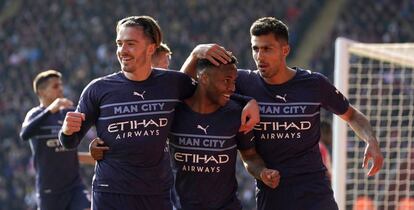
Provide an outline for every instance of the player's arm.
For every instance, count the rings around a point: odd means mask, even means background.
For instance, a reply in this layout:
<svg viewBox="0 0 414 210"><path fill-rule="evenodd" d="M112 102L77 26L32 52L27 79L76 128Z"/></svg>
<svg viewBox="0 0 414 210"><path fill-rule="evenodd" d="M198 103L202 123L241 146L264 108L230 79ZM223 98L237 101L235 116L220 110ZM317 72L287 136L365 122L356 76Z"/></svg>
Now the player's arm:
<svg viewBox="0 0 414 210"><path fill-rule="evenodd" d="M263 160L256 151L254 147L249 149L243 150L239 150L240 153L242 158L243 163L247 171L253 176L257 179L260 180L268 186L273 189L277 187L279 183L280 179L279 171L275 170L266 168L265 164Z"/></svg>
<svg viewBox="0 0 414 210"><path fill-rule="evenodd" d="M276 170L266 168L266 166L263 160L255 150L255 144L253 132L249 132L246 134L239 132L236 136L237 143L237 147L241 156L241 158L247 171L253 176L257 179L260 180L268 186L272 188L276 188L278 186L280 177L279 172Z"/></svg>
<svg viewBox="0 0 414 210"><path fill-rule="evenodd" d="M231 52L228 51L223 47L219 45L215 44L200 44L195 47L180 69L181 72L183 72L191 77L195 79L197 79L196 72L196 68L197 60L200 59L208 59L212 64L219 66L220 62L226 64L226 63L231 61Z"/></svg>
<svg viewBox="0 0 414 210"><path fill-rule="evenodd" d="M372 176L376 174L381 168L383 164L383 156L381 153L378 142L376 138L373 130L366 116L352 106L350 105L345 113L339 116L349 124L352 129L356 134L359 137L366 142L366 147L365 147L363 163L362 167L367 168L369 160L372 160L372 165L368 172L368 176Z"/></svg>
<svg viewBox="0 0 414 210"><path fill-rule="evenodd" d="M23 140L28 140L37 133L41 125L44 121L51 113L46 109L42 111L37 113L32 113L32 114L29 112L26 117L22 125L22 127L20 133L20 138Z"/></svg>
<svg viewBox="0 0 414 210"><path fill-rule="evenodd" d="M78 157L79 161L81 164L94 165L96 161L94 159L88 152L78 152Z"/></svg>
<svg viewBox="0 0 414 210"><path fill-rule="evenodd" d="M64 147L69 149L77 147L82 139L86 133L95 122L98 118L99 114L99 91L97 90L104 88L104 87L96 85L98 80L94 80L84 89L81 95L77 108L75 112L67 112L61 129L59 133L59 139L61 143Z"/></svg>
<svg viewBox="0 0 414 210"><path fill-rule="evenodd" d="M84 113L76 112L68 112L65 118L61 129L59 133L59 139L62 145L66 148L74 148L78 146L83 136L86 132L84 129L81 133L81 129L82 125L85 120L85 115Z"/></svg>
<svg viewBox="0 0 414 210"><path fill-rule="evenodd" d="M36 134L42 124L47 117L51 114L55 113L62 109L66 109L71 107L73 106L73 102L68 99L64 98L57 98L47 108L40 112L36 113L28 113L25 120L24 121L20 134L21 139L26 140L27 140Z"/></svg>

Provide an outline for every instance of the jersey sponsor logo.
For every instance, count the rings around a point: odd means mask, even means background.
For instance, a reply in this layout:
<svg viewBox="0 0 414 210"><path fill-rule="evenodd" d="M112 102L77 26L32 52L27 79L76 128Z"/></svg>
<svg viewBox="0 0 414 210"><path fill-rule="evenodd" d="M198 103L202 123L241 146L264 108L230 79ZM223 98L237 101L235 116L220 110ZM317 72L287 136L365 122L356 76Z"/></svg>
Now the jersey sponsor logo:
<svg viewBox="0 0 414 210"><path fill-rule="evenodd" d="M174 152L174 159L179 162L193 163L210 164L208 163L219 164L224 164L228 162L229 160L229 156L226 154L211 155L203 154L184 153L180 152L176 152L175 154Z"/></svg>
<svg viewBox="0 0 414 210"><path fill-rule="evenodd" d="M180 152L175 152L174 155L174 159L178 162L183 164L180 167L181 171L185 172L206 173L217 173L221 172L221 164L225 164L229 162L229 155L225 154L217 154L213 155L201 154L186 153Z"/></svg>
<svg viewBox="0 0 414 210"><path fill-rule="evenodd" d="M143 136L156 136L160 135L160 128L164 127L168 125L168 119L166 118L160 118L156 119L152 119L134 120L118 122L113 123L108 125L107 130L110 133L116 133L116 135L115 139L119 140L120 139L131 138Z"/></svg>
<svg viewBox="0 0 414 210"><path fill-rule="evenodd" d="M267 122L264 121L260 122L253 128L256 130L261 131L265 131L269 130L274 131L285 131L294 130L298 131L309 130L311 127L311 122L307 121L292 122L282 121L278 122L280 121Z"/></svg>
<svg viewBox="0 0 414 210"><path fill-rule="evenodd" d="M145 100L144 95L146 91L141 92L143 93L136 92L138 91L133 91L133 95L136 96L142 97L140 98L143 100Z"/></svg>
<svg viewBox="0 0 414 210"><path fill-rule="evenodd" d="M197 125L197 129L200 129L204 131L204 134L208 135L207 134L207 129L209 126L208 124L206 127L200 126L202 125Z"/></svg>
<svg viewBox="0 0 414 210"><path fill-rule="evenodd" d="M279 99L283 100L286 104L287 101L286 98L287 94L284 94L284 96L278 95L274 96L278 99Z"/></svg>
<svg viewBox="0 0 414 210"><path fill-rule="evenodd" d="M136 130L142 128L146 128L150 126L160 128L158 127L163 127L167 126L168 122L168 118L161 118L157 119L153 119L145 120L147 119L140 120L136 120L126 121L113 123L109 125L108 125L107 129L110 133L122 131L132 130Z"/></svg>
<svg viewBox="0 0 414 210"><path fill-rule="evenodd" d="M302 132L311 129L312 123L309 121L290 122L284 121L280 121L282 122L277 121L267 122L263 121L259 123L254 127L255 130L260 132L260 139L263 140L274 140L281 139L279 140L300 139L302 136Z"/></svg>

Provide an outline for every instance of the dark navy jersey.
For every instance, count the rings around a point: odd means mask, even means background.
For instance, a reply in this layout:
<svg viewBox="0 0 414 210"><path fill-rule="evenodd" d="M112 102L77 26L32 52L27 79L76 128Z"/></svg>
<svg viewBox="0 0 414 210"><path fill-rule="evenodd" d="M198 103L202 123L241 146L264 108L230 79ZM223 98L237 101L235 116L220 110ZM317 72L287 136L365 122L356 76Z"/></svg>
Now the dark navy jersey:
<svg viewBox="0 0 414 210"><path fill-rule="evenodd" d="M148 79L144 81L132 81L126 78L122 72L115 73L92 81L84 90L80 98L77 111L84 113L86 117L79 132L71 136L61 135L61 140L66 147L75 147L83 136L92 125L96 126L97 134L111 149L105 153L104 159L98 162L95 168L95 174L93 182L93 190L99 192L106 192L126 194L151 195L169 193L172 183L172 177L166 140L174 114L175 107L180 100L190 96L195 88L195 83L188 76L179 72L154 69Z"/></svg>
<svg viewBox="0 0 414 210"><path fill-rule="evenodd" d="M344 114L348 108L349 104L346 98L330 83L326 77L318 73L295 68L296 74L291 80L279 85L269 85L262 79L258 71L239 70L236 85L236 92L245 95L253 97L258 101L260 109L261 122L253 129L256 137L256 149L266 163L267 167L279 170L282 177L288 177L325 170L321 157L318 146L320 135L320 108L322 107L336 114Z"/></svg>
<svg viewBox="0 0 414 210"><path fill-rule="evenodd" d="M36 190L40 195L52 193L60 193L71 189L78 186L82 185L81 179L79 173L79 163L77 153L77 149L65 149L60 143L58 139L58 133L62 125L63 120L68 110L62 110L53 114L43 107L38 106L33 108L28 112L24 121L20 135L23 140L29 140L32 152L34 163L34 167L36 171Z"/></svg>
<svg viewBox="0 0 414 210"><path fill-rule="evenodd" d="M218 209L222 208L230 202L234 202L237 189L237 182L235 176L235 166L237 154L237 149L244 150L254 147L254 137L252 132L245 135L238 132L241 122L240 120L242 107L231 99L227 105L210 114L202 114L192 111L190 107L183 103L178 106L176 110L176 116L169 137L169 145L171 154L173 161L173 167L177 172L175 186L183 209Z"/></svg>

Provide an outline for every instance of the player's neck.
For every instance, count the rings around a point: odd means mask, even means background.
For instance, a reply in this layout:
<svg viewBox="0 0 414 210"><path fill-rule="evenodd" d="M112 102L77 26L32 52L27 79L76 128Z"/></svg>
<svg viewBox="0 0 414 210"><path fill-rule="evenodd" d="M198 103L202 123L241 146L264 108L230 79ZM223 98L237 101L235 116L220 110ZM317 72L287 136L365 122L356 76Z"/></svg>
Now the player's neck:
<svg viewBox="0 0 414 210"><path fill-rule="evenodd" d="M127 79L134 81L144 81L149 78L150 74L151 76L152 69L150 64L148 65L142 66L141 68L137 68L135 71L131 72L129 72L123 71L123 73Z"/></svg>
<svg viewBox="0 0 414 210"><path fill-rule="evenodd" d="M273 85L279 85L287 82L292 79L295 75L296 74L296 70L291 68L287 66L285 66L279 70L273 77L269 78L263 78L266 83Z"/></svg>
<svg viewBox="0 0 414 210"><path fill-rule="evenodd" d="M203 91L198 88L197 89L193 96L185 100L185 103L195 112L202 114L207 114L212 113L216 111L220 108L220 105L215 103L209 99Z"/></svg>

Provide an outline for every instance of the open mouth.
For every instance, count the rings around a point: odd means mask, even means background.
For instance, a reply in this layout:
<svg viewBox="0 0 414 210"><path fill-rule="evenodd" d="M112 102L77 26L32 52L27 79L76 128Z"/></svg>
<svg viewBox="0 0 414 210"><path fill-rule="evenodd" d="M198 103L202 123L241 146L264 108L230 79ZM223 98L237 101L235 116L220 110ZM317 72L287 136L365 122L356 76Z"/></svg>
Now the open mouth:
<svg viewBox="0 0 414 210"><path fill-rule="evenodd" d="M226 99L230 99L231 94L223 94L223 95Z"/></svg>
<svg viewBox="0 0 414 210"><path fill-rule="evenodd" d="M268 65L266 64L258 64L258 68L260 69L264 69L268 67Z"/></svg>

